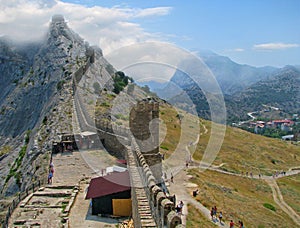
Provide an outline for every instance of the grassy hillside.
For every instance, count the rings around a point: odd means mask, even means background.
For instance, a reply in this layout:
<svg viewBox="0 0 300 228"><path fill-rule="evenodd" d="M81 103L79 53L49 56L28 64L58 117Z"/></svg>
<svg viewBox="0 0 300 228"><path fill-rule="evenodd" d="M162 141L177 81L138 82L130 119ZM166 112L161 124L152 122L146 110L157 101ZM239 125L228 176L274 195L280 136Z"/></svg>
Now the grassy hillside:
<svg viewBox="0 0 300 228"><path fill-rule="evenodd" d="M195 169L189 170L189 174L194 177L190 180L199 186L199 195L195 198L208 208L215 206L217 206L218 211L222 211L224 220L227 224L232 218L236 223L240 220L243 221L246 227L295 227L297 226L277 205L273 200L272 195L272 191L266 182L262 180L246 178L247 177L232 177L231 175L223 174L213 171L208 170L201 172L198 170Z"/></svg>
<svg viewBox="0 0 300 228"><path fill-rule="evenodd" d="M300 175L297 175L293 176L282 178L279 181L278 179L278 184L284 199L289 206L293 208L294 211L300 215Z"/></svg>
<svg viewBox="0 0 300 228"><path fill-rule="evenodd" d="M289 168L299 166L300 162L300 147L278 139L274 139L250 133L240 129L227 126L226 132L223 144L219 153L213 165L219 165L223 163L222 169L232 172L239 173L252 172L257 175L260 171L264 175L272 175L275 171L288 170ZM203 120L201 121L208 130L207 134L201 135L196 151L192 157L196 160L201 160L203 154L207 145L210 135L210 122Z"/></svg>
<svg viewBox="0 0 300 228"><path fill-rule="evenodd" d="M201 227L210 228L214 228L218 227L218 226L214 224L205 217L192 205L188 204L188 212L189 212L186 219L186 227L188 228Z"/></svg>

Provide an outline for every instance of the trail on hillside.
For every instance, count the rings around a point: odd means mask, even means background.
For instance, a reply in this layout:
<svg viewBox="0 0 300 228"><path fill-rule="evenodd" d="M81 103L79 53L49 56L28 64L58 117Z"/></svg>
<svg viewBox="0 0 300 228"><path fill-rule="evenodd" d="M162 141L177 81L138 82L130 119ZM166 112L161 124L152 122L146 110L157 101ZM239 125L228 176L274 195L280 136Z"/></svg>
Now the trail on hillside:
<svg viewBox="0 0 300 228"><path fill-rule="evenodd" d="M279 187L276 182L276 179L285 177L300 174L300 167L292 167L284 175L280 175L275 178L271 176L255 175L250 176L246 178L261 179L266 181L272 190L272 193L274 201L294 222L300 226L300 217L284 200ZM208 209L186 192L186 188L182 188L182 186L188 187L185 181L187 179L184 169L183 171L181 167L177 169L177 174L174 180L176 182L170 185L171 192L175 193L178 200L182 200L186 205L189 203L199 210L207 219L211 221L210 210ZM203 169L207 169L215 171L220 173L229 175L234 176L247 177L241 174L233 173L220 169L224 163L218 166L208 165L210 164L201 163L201 166L189 166L188 169L198 168ZM182 218L183 224L186 224L186 217L188 213L187 206L183 209L183 214ZM205 129L203 133L199 134L196 141L192 144L194 145L197 144L201 135L206 134L208 131L205 125L202 123L203 128ZM212 221L215 225L216 224L221 227L229 227L225 224L216 223ZM188 154L189 152L189 144L185 148ZM196 162L191 158L194 164Z"/></svg>
<svg viewBox="0 0 300 228"><path fill-rule="evenodd" d="M275 179L266 179L266 181L270 187L271 187L272 191L273 198L275 202L290 218L296 223L300 226L300 217L284 200L278 185Z"/></svg>

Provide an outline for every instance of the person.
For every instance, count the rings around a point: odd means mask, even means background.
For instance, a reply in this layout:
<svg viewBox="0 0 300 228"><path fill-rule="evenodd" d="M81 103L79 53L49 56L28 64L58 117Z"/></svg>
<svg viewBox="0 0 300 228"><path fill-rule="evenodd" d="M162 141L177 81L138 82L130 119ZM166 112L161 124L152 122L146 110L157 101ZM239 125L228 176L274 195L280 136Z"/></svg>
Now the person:
<svg viewBox="0 0 300 228"><path fill-rule="evenodd" d="M50 166L50 171L52 174L53 177L54 173L54 166L52 166L51 168Z"/></svg>
<svg viewBox="0 0 300 228"><path fill-rule="evenodd" d="M222 218L223 216L221 210L219 213L219 220L222 225Z"/></svg>
<svg viewBox="0 0 300 228"><path fill-rule="evenodd" d="M171 172L171 183L175 183L173 181L173 174Z"/></svg>
<svg viewBox="0 0 300 228"><path fill-rule="evenodd" d="M48 179L48 184L52 184L52 180L53 174L52 172L49 172Z"/></svg>
<svg viewBox="0 0 300 228"><path fill-rule="evenodd" d="M212 220L213 220L214 213L214 209L213 206L210 213Z"/></svg>
<svg viewBox="0 0 300 228"><path fill-rule="evenodd" d="M239 228L244 228L243 222L241 221L239 221Z"/></svg>
<svg viewBox="0 0 300 228"><path fill-rule="evenodd" d="M217 208L218 207L214 206L214 210L213 211L215 218L217 218Z"/></svg>
<svg viewBox="0 0 300 228"><path fill-rule="evenodd" d="M177 208L175 208L177 213L181 214L182 213L182 209L184 205L183 201L180 201L178 205L175 207Z"/></svg>
<svg viewBox="0 0 300 228"><path fill-rule="evenodd" d="M193 197L196 197L198 194L199 190L197 189L193 191Z"/></svg>
<svg viewBox="0 0 300 228"><path fill-rule="evenodd" d="M233 220L231 220L229 226L231 227L229 228L234 228L234 224Z"/></svg>

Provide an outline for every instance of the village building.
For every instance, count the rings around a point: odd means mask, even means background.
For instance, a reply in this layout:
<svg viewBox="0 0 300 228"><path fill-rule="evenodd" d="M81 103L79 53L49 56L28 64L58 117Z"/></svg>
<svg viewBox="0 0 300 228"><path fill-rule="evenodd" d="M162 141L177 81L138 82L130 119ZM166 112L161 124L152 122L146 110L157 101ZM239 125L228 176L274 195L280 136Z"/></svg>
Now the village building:
<svg viewBox="0 0 300 228"><path fill-rule="evenodd" d="M108 175L100 177L94 178L90 182L85 199L91 199L92 215L111 216L130 216L132 212L131 189L129 175L129 171L123 172L114 172Z"/></svg>

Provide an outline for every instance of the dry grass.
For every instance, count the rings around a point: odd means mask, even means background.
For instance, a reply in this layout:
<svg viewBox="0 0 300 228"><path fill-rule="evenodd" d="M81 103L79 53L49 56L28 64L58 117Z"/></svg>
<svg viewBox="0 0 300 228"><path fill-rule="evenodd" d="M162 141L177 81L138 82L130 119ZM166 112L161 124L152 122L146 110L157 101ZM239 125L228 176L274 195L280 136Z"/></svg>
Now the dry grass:
<svg viewBox="0 0 300 228"><path fill-rule="evenodd" d="M217 158L213 164L217 165L225 163L222 169L237 173L246 172L252 172L257 175L260 172L265 175L271 175L277 170L287 170L292 167L299 166L300 158L300 150L299 146L293 145L287 142L278 139L274 139L250 133L240 129L227 126L226 132L223 144ZM208 142L210 135L210 122L203 120L202 121L208 130L208 134L202 135L199 142L197 149L193 157L197 160L201 160L203 154Z"/></svg>
<svg viewBox="0 0 300 228"><path fill-rule="evenodd" d="M293 208L294 211L300 215L300 176L298 173L298 175L286 177L278 179L277 183L278 183L280 189L282 194L285 201L289 206Z"/></svg>
<svg viewBox="0 0 300 228"><path fill-rule="evenodd" d="M160 136L161 138L164 134L166 136L165 137L163 141L160 146L161 146L160 149L161 153L165 153L166 157L166 158L175 150L180 138L181 128L179 119L176 117L178 113L177 112L173 107L168 105L163 105L165 106L160 106L160 118L165 126L165 129L160 128Z"/></svg>
<svg viewBox="0 0 300 228"><path fill-rule="evenodd" d="M188 204L188 214L186 220L186 227L189 228L193 228L197 227L202 228L214 228L218 227L218 226L214 224L205 217L204 217L202 213L201 213L192 205Z"/></svg>
<svg viewBox="0 0 300 228"><path fill-rule="evenodd" d="M223 212L224 221L228 223L229 219L233 219L236 223L239 219L243 221L246 227L296 227L292 220L274 203L272 196L272 192L269 186L262 180L252 179L244 177L232 176L212 171L207 170L204 172L200 172L199 170L193 169L188 172L194 177L190 180L199 186L200 192L196 199L205 206L210 209L212 207L216 205L219 211ZM277 208L275 212L263 206L266 203L270 204Z"/></svg>

